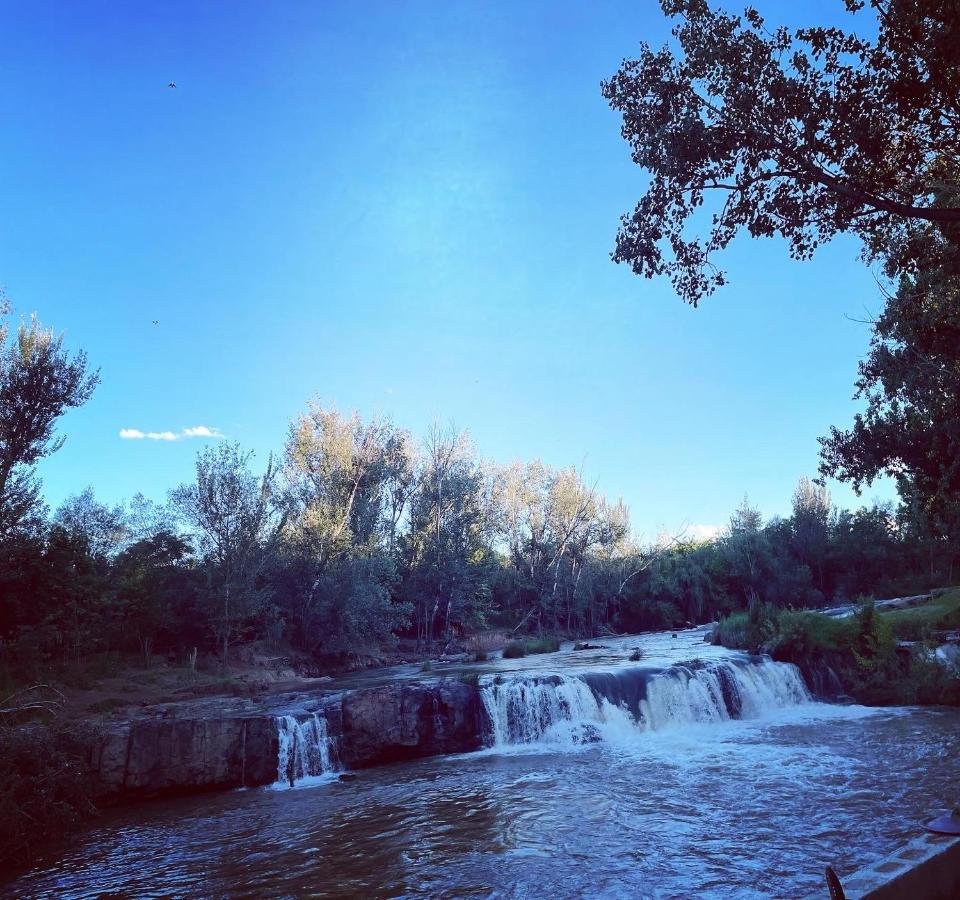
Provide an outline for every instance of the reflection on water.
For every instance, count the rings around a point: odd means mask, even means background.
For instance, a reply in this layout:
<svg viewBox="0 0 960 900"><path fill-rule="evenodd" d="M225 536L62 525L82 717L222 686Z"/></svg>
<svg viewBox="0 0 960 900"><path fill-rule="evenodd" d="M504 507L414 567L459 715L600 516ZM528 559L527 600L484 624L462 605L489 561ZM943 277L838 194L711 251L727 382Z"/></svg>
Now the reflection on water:
<svg viewBox="0 0 960 900"><path fill-rule="evenodd" d="M185 895L275 896L718 897L795 897L822 890L822 870L829 861L843 874L890 851L914 834L931 813L953 803L960 770L960 710L878 710L812 704L772 711L766 719L694 725L579 747L515 747L360 771L354 780L283 792L256 790L152 804L108 816L70 852L17 879L8 889L22 896Z"/></svg>

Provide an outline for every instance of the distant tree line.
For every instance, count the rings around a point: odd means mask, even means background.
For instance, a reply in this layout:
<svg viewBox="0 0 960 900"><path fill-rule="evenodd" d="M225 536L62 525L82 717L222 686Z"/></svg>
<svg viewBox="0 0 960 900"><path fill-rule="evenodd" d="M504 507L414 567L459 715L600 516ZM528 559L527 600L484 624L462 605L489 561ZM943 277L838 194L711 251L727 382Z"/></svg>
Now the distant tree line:
<svg viewBox="0 0 960 900"><path fill-rule="evenodd" d="M715 539L692 540L680 535L643 547L632 537L627 507L604 497L573 468L555 470L538 461L501 466L483 463L464 432L435 428L420 442L385 420L366 421L314 403L291 424L281 455L262 462L235 444L221 440L198 453L193 481L175 488L162 505L140 496L111 507L86 489L47 515L37 495L5 521L0 541L0 657L7 680L30 680L84 666L107 654L140 658L146 666L159 655L183 662L199 651L228 664L234 645L259 640L294 650L321 665L338 665L348 654L392 647L402 637L434 651L485 628L570 635L680 627L758 604L798 608L925 587L952 578L955 553L949 544L917 523L910 504L839 511L823 487L803 478L795 490L791 516L764 521L746 500ZM90 384L51 336L53 351L44 357L49 382L68 373L77 385ZM11 467L19 484L33 484L35 453ZM4 365L26 365L28 340Z"/></svg>

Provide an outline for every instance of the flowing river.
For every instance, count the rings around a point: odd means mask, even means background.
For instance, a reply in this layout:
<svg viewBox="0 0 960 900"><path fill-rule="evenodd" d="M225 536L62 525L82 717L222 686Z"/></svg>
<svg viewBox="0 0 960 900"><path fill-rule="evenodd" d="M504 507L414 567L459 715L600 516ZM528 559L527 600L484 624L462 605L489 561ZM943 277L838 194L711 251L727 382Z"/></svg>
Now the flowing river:
<svg viewBox="0 0 960 900"><path fill-rule="evenodd" d="M798 897L824 894L823 867L830 862L842 875L892 851L915 834L932 815L954 804L960 776L960 709L871 709L814 702L793 666L749 658L702 643L702 631L597 640L604 647L476 666L490 733L484 750L362 770L341 781L335 745L320 718L299 722L281 717L277 786L151 803L106 814L62 855L46 859L6 887L15 895L44 897L143 896L584 897ZM407 669L352 677L349 687L415 674ZM628 660L634 646L642 651L641 662Z"/></svg>

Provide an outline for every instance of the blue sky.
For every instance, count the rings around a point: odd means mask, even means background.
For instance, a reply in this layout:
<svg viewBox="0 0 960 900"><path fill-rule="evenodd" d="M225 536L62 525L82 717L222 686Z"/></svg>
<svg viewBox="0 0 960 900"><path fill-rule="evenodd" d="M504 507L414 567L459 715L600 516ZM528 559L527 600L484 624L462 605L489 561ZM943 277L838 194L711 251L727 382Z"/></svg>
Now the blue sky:
<svg viewBox="0 0 960 900"><path fill-rule="evenodd" d="M166 433L205 425L257 451L259 459L282 446L288 421L314 396L364 416L384 414L419 435L436 419L468 428L482 456L502 462L539 457L552 466L577 465L608 494L625 498L638 532L723 522L745 493L768 515L786 512L797 477L817 471L817 435L853 416L852 386L869 331L855 320L881 305L872 275L858 260L855 242L838 240L809 263L793 263L780 243L740 240L723 258L732 284L694 310L682 304L665 281L645 281L609 261L618 219L640 197L644 181L619 134L619 120L600 97L599 84L643 40L662 43L669 30L656 2L393 3L279 2L2 3L5 36L0 101L5 136L0 147L0 279L18 313L35 312L102 369L102 384L88 405L65 416L66 446L39 469L51 505L89 485L111 502L141 491L156 499L189 476L202 436L173 441L121 440L121 428ZM838 1L806 4L807 24L845 19ZM793 4L761 3L770 21L800 24ZM836 501L856 502L848 488L831 485Z"/></svg>

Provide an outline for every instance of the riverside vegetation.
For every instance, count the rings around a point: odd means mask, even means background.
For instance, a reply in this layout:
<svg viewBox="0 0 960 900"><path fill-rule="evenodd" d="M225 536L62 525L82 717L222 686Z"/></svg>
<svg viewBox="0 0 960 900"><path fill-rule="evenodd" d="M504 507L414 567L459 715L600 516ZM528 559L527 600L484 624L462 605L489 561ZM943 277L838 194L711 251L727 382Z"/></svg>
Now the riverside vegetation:
<svg viewBox="0 0 960 900"><path fill-rule="evenodd" d="M63 413L86 403L99 382L82 353L70 356L57 334L31 319L12 330L0 298L0 746L6 773L0 856L18 854L38 836L65 829L90 807L66 736L47 740L33 763L22 752L32 720L58 710L58 694L118 673L135 694L142 673L177 667L190 678L226 679L252 645L311 674L356 664L407 641L429 655L492 627L514 632L517 640L663 628L721 618L720 640L832 668L852 695L880 702L952 700L956 689L931 677L923 652L897 650L897 638L926 640L929 631L955 624L955 594L945 595L924 612L879 613L863 601L855 618L828 621L807 611L825 604L913 593L953 582L960 538L960 152L955 125L960 97L959 20L950 4L869 2L878 14L874 41L840 28L770 29L753 9L741 19L692 0L663 0L665 14L679 18L673 49L643 46L603 86L604 97L620 114L633 159L649 173L647 192L622 226L613 257L644 276L670 276L682 297L695 305L727 279L710 259L741 233L785 239L795 258L806 259L835 234L854 234L888 281L855 390L866 406L847 430L832 429L823 440L820 473L863 487L884 474L895 479L901 502L837 511L822 486L801 479L788 516L766 520L745 501L714 540L671 539L644 545L631 535L627 508L604 497L573 468L556 470L537 461L500 466L480 461L465 433L435 429L420 443L388 421L367 421L315 404L294 419L278 456L259 461L239 446L222 441L198 455L195 477L158 504L138 495L125 504L104 504L87 488L51 512L42 501L37 465L61 445L55 429ZM713 217L695 215L716 191L724 195ZM702 241L683 230L702 221L713 225ZM100 697L91 713L108 709L118 698ZM851 15L864 15L864 3L847 0Z"/></svg>
<svg viewBox="0 0 960 900"><path fill-rule="evenodd" d="M40 499L34 461L57 448L52 426L64 408L82 403L96 384L82 356L70 358L58 337L31 320L3 352L3 389L25 391L19 407L47 410L43 428L19 443L7 437L5 520L0 538L0 685L0 751L10 775L0 830L0 854L9 860L39 839L68 831L95 809L74 724L134 703L150 682L168 672L209 694L245 688L231 676L252 648L309 676L374 661L402 641L425 657L467 646L491 628L514 634L505 656L556 651L557 637L678 628L726 616L718 631L725 643L765 648L777 658L830 664L853 695L879 702L955 702L957 692L916 660L907 673L890 643L886 615L826 623L802 611L859 597L913 593L950 580L956 560L954 546L907 503L838 511L823 487L803 477L793 494L791 515L767 520L745 500L719 535L702 541L678 535L646 546L632 536L625 504L606 500L573 469L553 470L539 462L501 466L480 461L464 433L432 431L419 446L403 431L384 421L367 422L315 404L292 422L279 462L270 457L258 473L252 454L223 440L198 454L194 481L174 488L162 505L139 496L125 504L107 505L86 489L49 513ZM82 704L60 700L104 682L113 691ZM29 394L36 384L59 384L58 400ZM897 625L905 637L912 626L910 617Z"/></svg>

